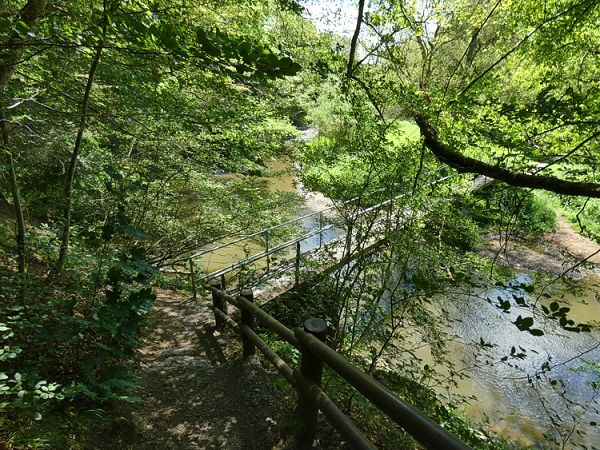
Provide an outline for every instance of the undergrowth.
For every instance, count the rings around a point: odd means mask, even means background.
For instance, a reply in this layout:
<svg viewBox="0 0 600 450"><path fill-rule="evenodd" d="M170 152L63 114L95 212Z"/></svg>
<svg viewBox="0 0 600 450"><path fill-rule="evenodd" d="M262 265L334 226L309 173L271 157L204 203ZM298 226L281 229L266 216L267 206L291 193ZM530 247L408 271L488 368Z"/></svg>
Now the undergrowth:
<svg viewBox="0 0 600 450"><path fill-rule="evenodd" d="M17 272L9 248L3 246L0 256L0 391L0 441L10 448L84 448L91 424L107 416L104 412L116 401L136 402L136 381L127 364L140 343L139 335L155 300L149 280L155 271L145 260L144 254L134 241L116 230L113 236L99 243L97 249L79 246L77 241L73 241L69 269L62 275L54 274L43 250L56 245L56 236L49 227L30 231L29 240L35 244L24 282ZM8 227L2 227L2 242L9 242Z"/></svg>

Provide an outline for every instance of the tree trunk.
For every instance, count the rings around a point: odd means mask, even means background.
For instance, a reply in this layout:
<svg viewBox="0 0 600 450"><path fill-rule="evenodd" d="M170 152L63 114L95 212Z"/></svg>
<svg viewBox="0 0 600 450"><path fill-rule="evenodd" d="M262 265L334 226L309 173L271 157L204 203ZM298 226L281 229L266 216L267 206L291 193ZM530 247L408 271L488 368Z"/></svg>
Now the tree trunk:
<svg viewBox="0 0 600 450"><path fill-rule="evenodd" d="M102 55L102 43L96 50L90 68L82 102L81 111L81 117L75 143L71 157L67 175L67 180L65 185L64 200L65 204L63 214L63 230L61 240L61 245L56 268L57 273L62 273L65 263L68 251L71 226L72 198L74 179L78 159L81 148L83 136L87 123L87 116L89 108L89 103L95 75L98 66Z"/></svg>
<svg viewBox="0 0 600 450"><path fill-rule="evenodd" d="M0 104L0 133L4 156L8 169L8 175L16 218L16 235L18 271L21 277L20 296L21 304L25 299L26 266L25 243L25 224L20 194L18 186L13 154L9 147L9 135L4 106L4 97ZM0 88L3 98L6 87L18 63L24 47L19 36L15 33L10 39L4 50L0 52ZM19 18L30 28L34 27L44 11L47 0L29 0L19 12Z"/></svg>
<svg viewBox="0 0 600 450"><path fill-rule="evenodd" d="M349 56L347 67L346 78L347 83L352 76L353 72L355 55L362 22L364 13L365 0L360 0L358 7L358 13L356 25L354 33L351 40Z"/></svg>
<svg viewBox="0 0 600 450"><path fill-rule="evenodd" d="M23 277L25 273L25 223L17 181L14 160L12 152L9 148L9 138L8 129L3 102L0 106L0 127L2 138L2 144L8 169L9 180L15 213L16 219L16 235L17 251L18 271Z"/></svg>

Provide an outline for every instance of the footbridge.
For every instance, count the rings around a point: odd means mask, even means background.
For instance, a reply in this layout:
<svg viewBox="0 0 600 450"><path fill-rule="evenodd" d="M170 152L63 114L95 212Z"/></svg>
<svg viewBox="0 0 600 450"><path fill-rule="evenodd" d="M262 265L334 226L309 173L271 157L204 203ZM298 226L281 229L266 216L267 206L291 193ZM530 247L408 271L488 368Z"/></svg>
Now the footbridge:
<svg viewBox="0 0 600 450"><path fill-rule="evenodd" d="M361 206L361 199L351 199L337 208L326 208L227 242L219 244L173 262L174 267L188 266L195 300L203 293L208 293L213 298L209 305L214 315L215 329L231 328L241 338L244 358L255 358L257 350L298 393L298 401L294 408L294 416L298 425L294 439L296 449L311 449L316 435L319 410L352 449L371 449L375 448L350 417L340 409L322 388L322 375L325 368L334 372L424 447L430 449L445 449L468 450L468 445L366 373L327 344L327 323L319 318L308 318L300 328L289 329L261 308L252 287L268 279L290 277L292 286L300 281L301 265L327 251L331 265L347 264L344 258L352 257L353 241L366 240L358 229L361 221L366 221L373 246L385 236L384 217L399 225L410 211L405 209L404 193L366 207ZM254 250L238 261L214 270L200 270L201 263L231 245ZM269 331L278 340L285 342L298 350L301 356L300 365L295 368L278 354L258 334L258 326ZM449 176L435 181L429 185L446 182ZM296 232L290 238L289 229Z"/></svg>
<svg viewBox="0 0 600 450"><path fill-rule="evenodd" d="M259 231L205 248L191 255L174 260L170 264L173 270L182 275L190 277L191 285L195 298L199 286L207 284L212 280L219 280L221 288L235 296L244 288L254 288L267 285L268 292L267 297L273 297L281 294L299 282L303 272L315 265L310 263L324 255L326 261L320 261L317 270L323 270L344 260L351 259L353 244L358 239L357 232L363 225L368 224L369 231L368 244L373 245L384 237L383 218L392 219L397 223L400 218L410 212L403 209L402 199L408 194L402 193L388 198L375 204L365 207L362 197L353 198L334 206L316 211ZM427 184L427 188L442 184L452 177L443 177ZM226 264L219 263L222 258L229 260ZM231 262L236 253L243 254Z"/></svg>

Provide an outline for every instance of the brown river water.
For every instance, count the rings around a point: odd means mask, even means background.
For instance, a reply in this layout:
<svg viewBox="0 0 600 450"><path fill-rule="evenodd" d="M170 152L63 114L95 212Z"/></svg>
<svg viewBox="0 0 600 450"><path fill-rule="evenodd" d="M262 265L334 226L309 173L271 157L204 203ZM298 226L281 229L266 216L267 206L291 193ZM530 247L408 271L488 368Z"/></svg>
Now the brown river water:
<svg viewBox="0 0 600 450"><path fill-rule="evenodd" d="M332 207L333 202L321 194L305 190L301 183L295 175L296 171L293 160L286 158L285 159L269 161L266 166L266 172L274 175L259 177L253 180L265 193L289 193L298 195L302 200L302 205L289 214L288 221L297 218ZM230 266L248 256L259 254L265 250L265 243L258 240L247 240L240 243L230 245L205 255L199 260L203 272L210 273ZM302 231L307 232L319 229L319 216L315 215L301 220L296 226ZM316 235L301 242L301 251L305 252L319 246L319 236ZM322 238L324 243L340 235L338 230L332 229L324 232ZM266 260L262 259L253 263L253 270L260 271L264 270L266 266ZM270 246L281 243L271 239ZM222 177L225 181L229 178L236 175L227 175ZM233 273L227 276L234 276L237 274ZM235 238L228 238L229 242ZM331 216L330 212L325 216ZM213 247L220 243L214 243Z"/></svg>
<svg viewBox="0 0 600 450"><path fill-rule="evenodd" d="M598 328L579 333L562 329L555 320L550 320L542 314L534 315L535 326L544 332L544 336L535 336L519 330L513 323L519 314L525 317L532 316L531 309L514 304L513 296L524 297L528 304L536 302L536 291L528 295L520 286L534 283L536 275L530 273L515 272L506 287L492 287L474 290L472 294L455 297L445 304L451 316L448 332L454 336L448 348L450 359L469 376L459 382L450 395L476 396L464 410L467 415L477 421L489 420L489 428L503 436L535 448L560 448L563 440L570 436L570 440L563 448L575 448L575 443L591 446L600 443L600 429L593 424L600 421L598 394L589 384L598 380L599 376L584 368L584 361L600 362L600 332ZM545 291L550 297L539 301L546 306L556 299L562 307L570 307L568 317L578 323L598 324L600 320L600 276L592 275L581 280L556 283ZM513 303L508 313L498 307L498 297ZM560 425L552 426L551 415ZM493 347L481 347L482 340ZM423 357L431 359L425 348ZM549 440L543 434L548 434L553 437Z"/></svg>

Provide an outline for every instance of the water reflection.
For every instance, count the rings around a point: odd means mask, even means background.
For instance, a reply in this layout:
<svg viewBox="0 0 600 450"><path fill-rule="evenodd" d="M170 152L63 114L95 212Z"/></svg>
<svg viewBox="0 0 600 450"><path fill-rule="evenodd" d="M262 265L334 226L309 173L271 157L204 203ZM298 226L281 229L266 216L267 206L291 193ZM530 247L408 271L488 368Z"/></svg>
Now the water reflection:
<svg viewBox="0 0 600 450"><path fill-rule="evenodd" d="M560 440L556 427L550 425L554 420L563 433L574 431L573 441L591 445L600 441L600 432L597 427L590 424L598 420L597 392L590 385L598 376L582 368L583 359L600 363L600 333L597 328L588 333L567 332L543 314L536 314L533 328L544 330L544 336L534 336L525 331L520 331L513 323L518 316L531 317L532 312L529 306L536 301L536 291L529 293L522 287L529 286L534 280L531 274L517 273L505 287L489 287L455 299L449 306L453 320L449 332L461 338L449 347L453 358L469 370L470 378L460 381L456 394L475 395L478 399L465 409L472 418L479 420L489 417L495 431L514 439L525 440L527 445L544 441L543 433L549 433ZM600 320L600 304L597 299L600 278L579 281L580 292L576 296L568 283L560 282L546 291L550 297L543 300L546 305L555 300L559 301L561 307L570 307L569 318L577 322L588 322ZM500 307L501 301L511 301L511 307L506 310ZM516 304L515 297L525 298L525 305Z"/></svg>

